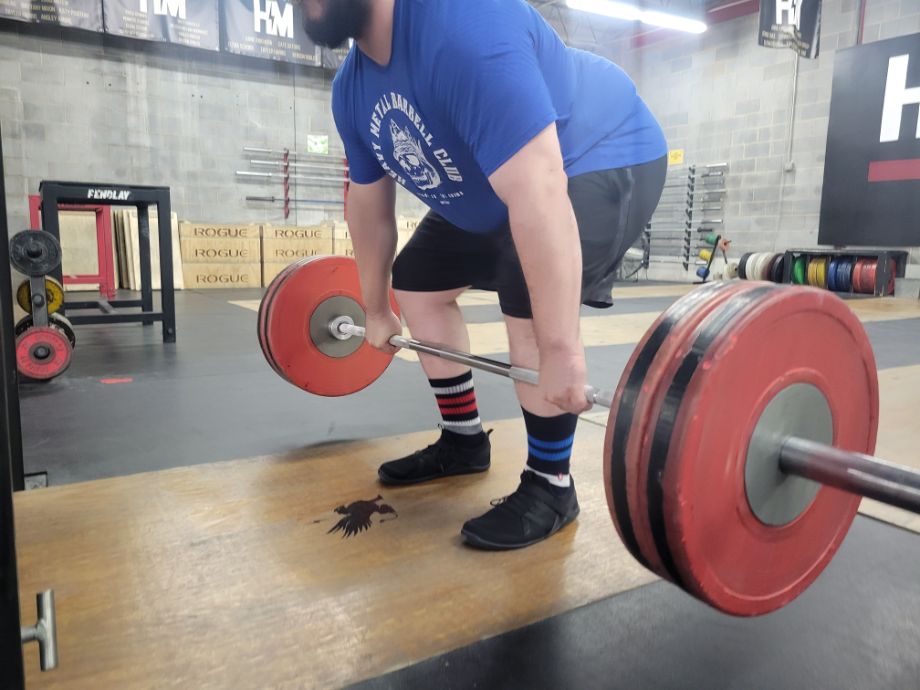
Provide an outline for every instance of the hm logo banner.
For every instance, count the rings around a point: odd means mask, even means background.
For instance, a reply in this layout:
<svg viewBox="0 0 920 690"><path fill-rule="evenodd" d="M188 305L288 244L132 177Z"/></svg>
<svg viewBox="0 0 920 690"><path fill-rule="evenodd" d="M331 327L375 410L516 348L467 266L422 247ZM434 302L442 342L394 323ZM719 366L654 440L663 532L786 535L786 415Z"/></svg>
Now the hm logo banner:
<svg viewBox="0 0 920 690"><path fill-rule="evenodd" d="M819 52L821 13L821 0L761 0L758 45L771 48L791 48L802 57L817 58Z"/></svg>
<svg viewBox="0 0 920 690"><path fill-rule="evenodd" d="M153 14L159 16L170 16L184 20L187 19L186 10L186 0L152 0L153 4ZM140 12L148 13L148 0L139 0L140 8Z"/></svg>
<svg viewBox="0 0 920 690"><path fill-rule="evenodd" d="M888 62L887 76L883 102L880 137L880 143L899 141L900 137L902 118L906 107L912 105L920 105L920 84L909 88L907 84L908 80L908 69L910 62L910 54L892 56ZM918 117L916 138L920 140L920 117Z"/></svg>
<svg viewBox="0 0 920 690"><path fill-rule="evenodd" d="M253 0L253 12L254 32L290 39L294 39L294 19L293 6L292 2L287 2L283 10L276 0Z"/></svg>
<svg viewBox="0 0 920 690"><path fill-rule="evenodd" d="M830 106L818 242L822 245L909 247L920 245L920 130L920 33L876 41L837 51L835 57L832 95Z"/></svg>
<svg viewBox="0 0 920 690"><path fill-rule="evenodd" d="M800 27L801 12L800 12L802 0L775 0L776 12L775 24L782 26L795 26L798 30Z"/></svg>

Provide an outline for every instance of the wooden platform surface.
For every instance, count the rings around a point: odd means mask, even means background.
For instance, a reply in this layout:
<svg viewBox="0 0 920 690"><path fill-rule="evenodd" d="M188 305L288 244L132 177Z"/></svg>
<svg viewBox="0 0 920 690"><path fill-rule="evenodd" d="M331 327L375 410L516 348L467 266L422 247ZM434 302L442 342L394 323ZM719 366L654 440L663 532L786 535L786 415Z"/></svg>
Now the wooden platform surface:
<svg viewBox="0 0 920 690"><path fill-rule="evenodd" d="M15 496L23 621L34 621L34 593L52 587L57 597L61 667L51 673L39 673L35 645L26 648L29 688L127 689L336 688L643 584L654 579L627 555L611 524L603 494L601 460L606 410L587 415L595 424L581 424L576 440L574 474L583 509L579 522L546 543L513 553L482 553L462 546L458 533L462 523L514 488L526 453L521 421L495 422L493 468L488 474L393 490L376 483L376 465L434 440L430 432L363 442L299 450L283 457L255 458L57 487ZM882 416L877 455L891 461L919 465L915 416L920 398L920 366L881 371ZM588 343L635 342L655 316L643 313L586 318ZM375 513L372 528L349 539L327 532L341 517L334 508L378 496L399 513L395 520ZM866 321L920 317L920 304L887 300L853 300L853 309ZM864 500L864 512L919 531L918 517ZM504 351L489 339L477 352Z"/></svg>
<svg viewBox="0 0 920 690"><path fill-rule="evenodd" d="M920 366L907 366L879 371L880 395L880 425L875 455L888 461L920 469L920 433L918 429L918 411L920 407ZM860 512L920 533L920 515L886 505L870 499L863 499Z"/></svg>
<svg viewBox="0 0 920 690"><path fill-rule="evenodd" d="M489 509L489 501L513 491L526 454L522 423L512 421L493 424L493 468L486 474L396 490L381 488L375 480L378 462L415 449L433 438L431 433L304 450L285 457L253 459L123 477L17 494L16 514L24 621L34 619L34 593L49 587L56 591L61 666L52 673L39 673L34 645L26 649L29 688L129 689L326 688L339 687L643 584L654 579L624 551L610 520L602 487L603 428L584 423L575 444L574 474L582 508L580 520L546 543L512 553L483 553L461 545L458 532L464 521ZM399 514L351 538L327 533L339 518L335 507L379 495Z"/></svg>

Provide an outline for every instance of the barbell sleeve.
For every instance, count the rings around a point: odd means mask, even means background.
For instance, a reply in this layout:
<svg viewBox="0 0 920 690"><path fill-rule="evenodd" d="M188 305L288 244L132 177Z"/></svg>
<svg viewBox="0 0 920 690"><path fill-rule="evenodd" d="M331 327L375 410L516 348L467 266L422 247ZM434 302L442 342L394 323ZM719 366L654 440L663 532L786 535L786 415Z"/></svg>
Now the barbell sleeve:
<svg viewBox="0 0 920 690"><path fill-rule="evenodd" d="M518 381L532 385L538 385L539 379L538 372L506 363L397 335L393 335L388 341L392 346L434 356ZM346 321L332 320L329 327L335 334L365 338L365 328ZM593 405L598 405L609 408L612 404L613 394L588 385L585 389L586 400Z"/></svg>
<svg viewBox="0 0 920 690"><path fill-rule="evenodd" d="M784 472L807 478L826 485L869 498L916 513L920 513L920 472L870 456L840 449L813 441L789 436L783 441L780 452L780 467Z"/></svg>

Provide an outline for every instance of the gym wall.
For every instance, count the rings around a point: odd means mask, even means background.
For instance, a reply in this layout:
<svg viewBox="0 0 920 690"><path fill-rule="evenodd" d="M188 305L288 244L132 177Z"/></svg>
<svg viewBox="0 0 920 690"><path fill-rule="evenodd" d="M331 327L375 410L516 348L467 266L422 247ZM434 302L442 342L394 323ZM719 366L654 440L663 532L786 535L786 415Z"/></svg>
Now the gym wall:
<svg viewBox="0 0 920 690"><path fill-rule="evenodd" d="M757 45L757 14L711 26L702 36L681 35L613 56L634 77L641 92L664 125L671 149L685 149L688 162L703 163L728 162L730 166L725 231L732 240L735 259L742 252L816 246L835 52L855 44L859 19L857 0L824 0L822 7L821 50L817 60L800 59L794 122L790 123L795 55L791 50L769 49ZM915 0L868 0L863 43L920 32L920 3ZM910 274L920 271L920 251L913 250ZM792 137L791 161L796 165L793 172L785 172L790 133Z"/></svg>
<svg viewBox="0 0 920 690"><path fill-rule="evenodd" d="M249 181L235 175L236 170L250 170L243 146L304 150L307 134L329 134L331 152L343 150L333 124L330 102L331 72L295 65L78 31L41 27L0 20L0 122L2 126L10 233L28 227L26 195L37 193L40 180L48 179L170 186L173 209L181 219L210 222L285 222L281 204L245 201L244 196L281 196L281 179ZM342 201L342 185L293 184L291 197ZM309 224L326 218L326 212L293 207L288 223ZM398 210L408 215L418 213L419 203L402 193Z"/></svg>
<svg viewBox="0 0 920 690"><path fill-rule="evenodd" d="M12 231L27 227L25 194L35 192L41 179L68 179L169 185L179 218L214 222L283 221L281 206L244 201L246 195L280 195L280 180L245 182L234 171L248 167L243 146L303 147L307 133L329 133L334 149L340 149L329 108L331 74L318 69L83 32L33 26L0 20L0 107ZM790 128L794 57L791 51L758 47L756 14L712 26L701 36L675 34L639 49L623 49L621 44L592 46L625 66L664 125L672 148L685 148L689 163L730 163L725 231L736 253L816 244L835 50L855 44L858 22L857 0L824 0L820 58L800 61L794 122ZM920 3L913 0L867 0L865 42L920 32ZM294 197L341 199L341 188L302 185L291 190ZM399 213L419 216L425 208L403 192L399 197ZM294 208L289 223L307 224L322 218L324 213ZM790 133L795 171L784 173ZM920 252L913 252L911 272L920 271Z"/></svg>

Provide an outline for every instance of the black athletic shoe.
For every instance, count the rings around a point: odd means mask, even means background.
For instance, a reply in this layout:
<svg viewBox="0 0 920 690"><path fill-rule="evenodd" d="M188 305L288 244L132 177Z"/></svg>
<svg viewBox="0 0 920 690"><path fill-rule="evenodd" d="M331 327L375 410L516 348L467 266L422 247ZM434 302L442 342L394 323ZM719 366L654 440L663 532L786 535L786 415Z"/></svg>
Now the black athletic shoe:
<svg viewBox="0 0 920 690"><path fill-rule="evenodd" d="M470 545L478 548L492 550L505 550L525 547L541 541L554 534L577 517L580 511L574 484L563 494L553 492L548 481L532 472L524 471L521 476L521 481L516 491L507 497L492 502L493 508L482 516L468 521L460 532Z"/></svg>
<svg viewBox="0 0 920 690"><path fill-rule="evenodd" d="M384 463L377 471L381 482L392 485L403 485L414 484L444 477L484 472L489 469L491 448L489 437L491 430L483 434L483 443L474 447L466 447L453 442L444 433L437 442L408 456Z"/></svg>

